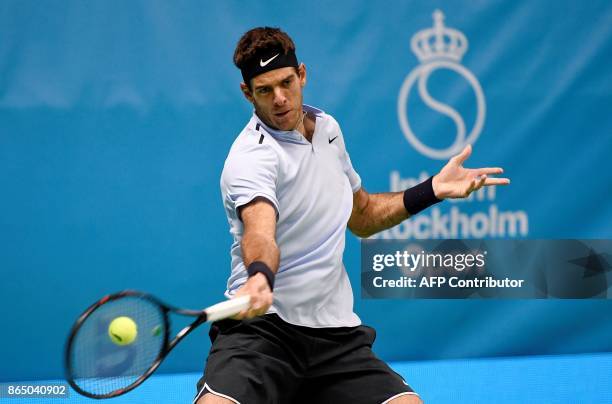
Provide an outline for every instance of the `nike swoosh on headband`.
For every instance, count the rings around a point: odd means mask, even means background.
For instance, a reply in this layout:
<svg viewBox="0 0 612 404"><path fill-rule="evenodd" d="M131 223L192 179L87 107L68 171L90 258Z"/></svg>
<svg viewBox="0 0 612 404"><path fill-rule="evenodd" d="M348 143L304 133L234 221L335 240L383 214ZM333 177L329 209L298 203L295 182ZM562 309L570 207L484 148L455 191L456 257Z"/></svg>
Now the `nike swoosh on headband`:
<svg viewBox="0 0 612 404"><path fill-rule="evenodd" d="M260 65L261 67L265 67L267 65L273 60L281 54L279 53L269 59L265 61L262 60L264 59L260 59Z"/></svg>

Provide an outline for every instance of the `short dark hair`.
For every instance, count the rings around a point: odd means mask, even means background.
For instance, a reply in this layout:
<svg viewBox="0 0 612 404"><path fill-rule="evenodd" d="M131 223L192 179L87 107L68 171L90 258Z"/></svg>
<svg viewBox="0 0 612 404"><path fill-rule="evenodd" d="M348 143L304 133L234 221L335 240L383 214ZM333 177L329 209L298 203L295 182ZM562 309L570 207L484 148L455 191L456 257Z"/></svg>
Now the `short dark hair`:
<svg viewBox="0 0 612 404"><path fill-rule="evenodd" d="M257 27L246 32L240 39L237 44L234 54L233 60L235 65L242 70L248 62L252 60L260 51L271 50L279 50L286 54L291 51L295 51L295 46L293 40L284 32L280 28L264 27Z"/></svg>

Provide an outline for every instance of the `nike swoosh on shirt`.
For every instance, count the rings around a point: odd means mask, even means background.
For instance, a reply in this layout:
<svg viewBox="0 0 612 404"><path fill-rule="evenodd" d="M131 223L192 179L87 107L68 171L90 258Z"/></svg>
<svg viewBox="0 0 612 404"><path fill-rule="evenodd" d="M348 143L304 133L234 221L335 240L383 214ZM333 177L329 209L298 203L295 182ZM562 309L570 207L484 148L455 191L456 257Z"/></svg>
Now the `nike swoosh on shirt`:
<svg viewBox="0 0 612 404"><path fill-rule="evenodd" d="M338 136L335 137L331 139L328 139L330 145Z"/></svg>
<svg viewBox="0 0 612 404"><path fill-rule="evenodd" d="M267 65L273 60L281 54L279 53L269 59L265 61L262 60L264 59L260 59L260 65L261 67L265 67Z"/></svg>

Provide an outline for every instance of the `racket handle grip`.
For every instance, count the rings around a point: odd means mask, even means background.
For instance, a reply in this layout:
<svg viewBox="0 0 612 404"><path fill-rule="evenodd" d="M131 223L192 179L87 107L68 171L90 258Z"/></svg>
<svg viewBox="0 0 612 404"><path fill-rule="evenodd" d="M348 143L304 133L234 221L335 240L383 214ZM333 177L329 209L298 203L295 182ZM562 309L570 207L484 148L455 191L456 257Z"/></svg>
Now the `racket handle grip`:
<svg viewBox="0 0 612 404"><path fill-rule="evenodd" d="M244 295L242 296L236 297L226 301L216 304L205 309L207 316L207 321L214 321L226 318L235 315L248 308L250 304L250 295Z"/></svg>

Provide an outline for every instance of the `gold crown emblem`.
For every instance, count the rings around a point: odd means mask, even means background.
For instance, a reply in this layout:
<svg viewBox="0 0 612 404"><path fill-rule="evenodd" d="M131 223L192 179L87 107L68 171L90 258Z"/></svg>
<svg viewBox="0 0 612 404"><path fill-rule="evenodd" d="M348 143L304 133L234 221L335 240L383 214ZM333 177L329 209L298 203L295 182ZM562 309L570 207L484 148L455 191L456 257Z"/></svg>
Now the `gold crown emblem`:
<svg viewBox="0 0 612 404"><path fill-rule="evenodd" d="M457 30L448 28L444 24L444 15L440 10L436 10L433 14L434 23L433 28L424 29L414 34L411 40L411 48L421 63L436 59L449 59L459 62L462 58L468 48L468 42L464 34Z"/></svg>

